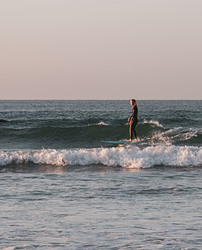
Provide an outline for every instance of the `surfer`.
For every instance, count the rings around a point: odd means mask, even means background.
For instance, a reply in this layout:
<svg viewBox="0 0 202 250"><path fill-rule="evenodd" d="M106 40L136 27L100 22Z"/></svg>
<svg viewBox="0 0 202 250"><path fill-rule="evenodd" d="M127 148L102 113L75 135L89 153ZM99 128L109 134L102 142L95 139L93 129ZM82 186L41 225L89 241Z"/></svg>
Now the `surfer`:
<svg viewBox="0 0 202 250"><path fill-rule="evenodd" d="M138 108L136 102L136 100L135 99L131 99L130 102L130 103L132 107L132 113L130 117L128 119L129 124L130 124L129 132L130 138L130 140L131 142L134 134L134 138L137 139L137 134L135 129L138 122Z"/></svg>

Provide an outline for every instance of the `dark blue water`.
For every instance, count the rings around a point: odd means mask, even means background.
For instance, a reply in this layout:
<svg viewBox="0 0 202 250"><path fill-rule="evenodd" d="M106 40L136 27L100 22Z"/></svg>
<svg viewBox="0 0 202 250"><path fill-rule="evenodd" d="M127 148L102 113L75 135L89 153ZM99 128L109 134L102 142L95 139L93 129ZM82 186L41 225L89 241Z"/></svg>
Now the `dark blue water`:
<svg viewBox="0 0 202 250"><path fill-rule="evenodd" d="M137 101L139 112L139 122L137 126L138 141L132 145L122 147L104 144L101 140L124 140L129 139L127 119L131 113L131 107L128 101L0 101L0 248L17 249L201 249L202 242L201 238L202 230L202 186L201 182L202 156L202 101Z"/></svg>

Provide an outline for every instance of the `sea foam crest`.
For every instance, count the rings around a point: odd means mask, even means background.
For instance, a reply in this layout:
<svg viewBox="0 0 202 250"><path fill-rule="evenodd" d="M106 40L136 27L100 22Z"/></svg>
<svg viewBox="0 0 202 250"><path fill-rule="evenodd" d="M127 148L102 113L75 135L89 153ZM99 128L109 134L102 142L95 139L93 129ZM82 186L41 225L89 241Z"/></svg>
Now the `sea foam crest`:
<svg viewBox="0 0 202 250"><path fill-rule="evenodd" d="M93 126L110 126L109 125L109 124L102 121L99 122L95 124L94 123ZM92 126L93 125L92 124L88 124L88 126Z"/></svg>
<svg viewBox="0 0 202 250"><path fill-rule="evenodd" d="M31 151L6 151L8 152L2 151L0 153L0 165L5 166L9 164L19 164L24 163L31 162L35 164L49 164L59 166L69 165L70 166L78 165L101 164L108 166L120 166L128 168L147 168L158 165L173 166L180 166L184 167L189 166L202 166L202 147L174 146L159 145L157 146L152 146L142 149L135 147L127 147L105 148L82 149L66 150L61 150L47 149Z"/></svg>
<svg viewBox="0 0 202 250"><path fill-rule="evenodd" d="M163 125L159 123L159 122L154 120L150 120L150 121L145 120L144 119L143 124L151 124L156 126L159 127L163 128Z"/></svg>
<svg viewBox="0 0 202 250"><path fill-rule="evenodd" d="M95 125L102 126L108 126L110 125L102 121L101 121Z"/></svg>
<svg viewBox="0 0 202 250"><path fill-rule="evenodd" d="M194 137L197 137L197 134L200 134L200 130L199 129L189 128L191 129L186 129L181 127L177 127L177 128L170 129L162 133L161 135L166 136L168 136L173 139L188 140Z"/></svg>

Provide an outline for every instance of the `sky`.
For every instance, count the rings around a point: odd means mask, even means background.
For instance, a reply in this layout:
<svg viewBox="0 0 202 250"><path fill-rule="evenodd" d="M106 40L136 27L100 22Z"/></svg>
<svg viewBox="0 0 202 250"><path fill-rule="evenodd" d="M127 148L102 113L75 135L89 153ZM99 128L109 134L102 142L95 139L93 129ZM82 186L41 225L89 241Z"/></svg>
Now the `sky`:
<svg viewBox="0 0 202 250"><path fill-rule="evenodd" d="M16 0L1 0L0 8L0 99L113 99L129 99L133 98L141 100L166 99L202 99L202 0L196 0Z"/></svg>

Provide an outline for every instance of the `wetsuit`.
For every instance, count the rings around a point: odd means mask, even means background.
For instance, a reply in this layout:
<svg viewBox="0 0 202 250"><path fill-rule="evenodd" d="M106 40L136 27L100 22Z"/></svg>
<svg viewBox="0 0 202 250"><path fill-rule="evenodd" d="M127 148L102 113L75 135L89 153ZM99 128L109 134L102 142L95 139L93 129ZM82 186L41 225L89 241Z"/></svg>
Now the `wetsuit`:
<svg viewBox="0 0 202 250"><path fill-rule="evenodd" d="M130 140L131 138L131 141L134 134L134 138L137 139L137 134L135 130L135 128L138 122L138 110L137 105L136 105L132 107L132 115L129 117L130 121L130 126L129 130Z"/></svg>

